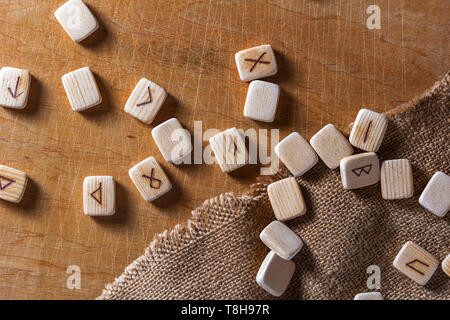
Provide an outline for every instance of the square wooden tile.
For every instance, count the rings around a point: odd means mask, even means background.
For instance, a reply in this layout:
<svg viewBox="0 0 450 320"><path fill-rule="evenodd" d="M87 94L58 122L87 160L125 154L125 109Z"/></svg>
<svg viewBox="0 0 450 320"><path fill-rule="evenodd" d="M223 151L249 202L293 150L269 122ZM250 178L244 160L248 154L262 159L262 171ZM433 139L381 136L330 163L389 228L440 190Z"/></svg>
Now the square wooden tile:
<svg viewBox="0 0 450 320"><path fill-rule="evenodd" d="M124 111L139 120L147 124L151 124L159 111L167 96L166 92L163 88L147 79L143 78L138 83L129 98L125 106Z"/></svg>
<svg viewBox="0 0 450 320"><path fill-rule="evenodd" d="M309 143L297 132L293 132L285 138L275 146L274 150L277 156L295 177L302 175L311 169L318 161L318 157L316 153Z"/></svg>
<svg viewBox="0 0 450 320"><path fill-rule="evenodd" d="M353 300L384 300L380 292L366 292L364 293L360 293L356 295L355 296Z"/></svg>
<svg viewBox="0 0 450 320"><path fill-rule="evenodd" d="M264 81L259 80L255 80L250 83L245 104L244 111L244 116L253 120L265 122L273 122L275 118L280 92L279 86L276 84Z"/></svg>
<svg viewBox="0 0 450 320"><path fill-rule="evenodd" d="M277 220L284 221L298 217L306 213L307 208L299 186L295 178L292 177L283 179L270 184L267 190L270 202Z"/></svg>
<svg viewBox="0 0 450 320"><path fill-rule="evenodd" d="M393 262L393 266L408 277L416 282L421 285L425 285L433 275L439 265L439 261L435 258L429 253L425 250L416 244L409 240L401 249Z"/></svg>
<svg viewBox="0 0 450 320"><path fill-rule="evenodd" d="M399 159L395 160L388 160L383 162L381 168L380 178L382 197L387 200L404 199L412 197L414 192L413 183L412 168L409 160L405 159Z"/></svg>
<svg viewBox="0 0 450 320"><path fill-rule="evenodd" d="M242 167L248 163L248 153L245 144L245 140L240 131L236 128L230 128L210 138L209 142L212 150L214 153L216 160L223 172L228 173Z"/></svg>
<svg viewBox="0 0 450 320"><path fill-rule="evenodd" d="M12 108L17 109L22 109L26 107L30 89L31 77L30 72L27 70L8 67L3 67L0 71L0 105L4 107Z"/></svg>
<svg viewBox="0 0 450 320"><path fill-rule="evenodd" d="M191 137L189 131L183 128L179 121L175 118L171 118L157 126L152 130L152 134L153 138L165 160L175 164L179 164L183 162L190 163L190 157L192 149Z"/></svg>
<svg viewBox="0 0 450 320"><path fill-rule="evenodd" d="M442 261L441 266L443 271L449 278L450 276L450 254Z"/></svg>
<svg viewBox="0 0 450 320"><path fill-rule="evenodd" d="M15 203L19 203L22 199L24 194L28 179L26 173L6 166L0 165L0 199Z"/></svg>
<svg viewBox="0 0 450 320"><path fill-rule="evenodd" d="M83 192L84 214L90 216L110 216L115 214L115 185L114 180L112 176L89 176L84 179Z"/></svg>
<svg viewBox="0 0 450 320"><path fill-rule="evenodd" d="M102 98L93 74L89 67L84 67L66 74L61 78L69 101L73 110L79 112L95 106L102 102Z"/></svg>
<svg viewBox="0 0 450 320"><path fill-rule="evenodd" d="M387 118L382 114L366 109L361 109L358 114L352 128L349 139L350 143L354 146L360 149L371 152L377 152L381 144L385 134L387 127Z"/></svg>
<svg viewBox="0 0 450 320"><path fill-rule="evenodd" d="M129 170L129 175L142 197L147 201L151 201L155 200L171 190L172 185L165 173L157 161L154 157L149 157L136 165Z"/></svg>
<svg viewBox="0 0 450 320"><path fill-rule="evenodd" d="M439 217L444 217L449 210L450 206L450 177L444 173L437 171L432 177L426 186L421 195L419 199L419 203L425 208Z"/></svg>
<svg viewBox="0 0 450 320"><path fill-rule="evenodd" d="M303 242L298 235L289 228L283 223L278 221L272 221L260 234L260 239L266 246L277 254L284 259L289 260L293 258L301 249L303 245Z"/></svg>
<svg viewBox="0 0 450 320"><path fill-rule="evenodd" d="M317 153L322 160L330 169L334 169L339 167L341 159L342 159L353 154L353 149L351 145L348 141L336 127L332 124L328 124L314 135L310 140L310 144Z"/></svg>
<svg viewBox="0 0 450 320"><path fill-rule="evenodd" d="M367 153L362 153L343 158L340 163L340 170L341 178L344 189L354 189L368 186L379 182L380 178L380 168L378 156L373 152L369 152Z"/></svg>
<svg viewBox="0 0 450 320"><path fill-rule="evenodd" d="M265 258L260 267L256 277L256 281L258 285L270 294L278 297L282 295L286 290L291 280L295 270L295 264L290 260L286 260L277 255L274 251L270 251Z"/></svg>
<svg viewBox="0 0 450 320"><path fill-rule="evenodd" d="M243 50L235 54L235 58L238 71L240 77L242 81L249 81L265 77L271 76L276 74L278 70L274 52L270 45L263 45Z"/></svg>
<svg viewBox="0 0 450 320"><path fill-rule="evenodd" d="M97 21L87 6L80 0L70 0L61 6L56 10L54 14L57 20L61 25L66 32L71 38L74 42L79 42L83 40L93 33L98 29L98 23Z"/></svg>

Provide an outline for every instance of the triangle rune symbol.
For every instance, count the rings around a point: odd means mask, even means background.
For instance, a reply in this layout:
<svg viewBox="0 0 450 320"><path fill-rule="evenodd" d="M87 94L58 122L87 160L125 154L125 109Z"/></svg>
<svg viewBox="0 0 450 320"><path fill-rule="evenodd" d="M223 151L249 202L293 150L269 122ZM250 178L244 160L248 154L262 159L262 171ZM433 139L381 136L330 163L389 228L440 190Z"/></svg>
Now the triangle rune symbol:
<svg viewBox="0 0 450 320"><path fill-rule="evenodd" d="M12 179L2 176L0 176L0 190L2 191L4 190L13 183L17 182L16 181ZM6 180L7 182L4 186L2 183L2 180Z"/></svg>
<svg viewBox="0 0 450 320"><path fill-rule="evenodd" d="M352 170L353 173L359 177L360 177L363 172L367 174L369 174L372 168L372 164L371 164L369 165L368 165L360 167L353 169Z"/></svg>
<svg viewBox="0 0 450 320"><path fill-rule="evenodd" d="M94 191L91 193L90 194L90 195L95 201L101 205L102 205L102 183L99 183L99 187ZM98 193L100 195L97 197L94 195Z"/></svg>

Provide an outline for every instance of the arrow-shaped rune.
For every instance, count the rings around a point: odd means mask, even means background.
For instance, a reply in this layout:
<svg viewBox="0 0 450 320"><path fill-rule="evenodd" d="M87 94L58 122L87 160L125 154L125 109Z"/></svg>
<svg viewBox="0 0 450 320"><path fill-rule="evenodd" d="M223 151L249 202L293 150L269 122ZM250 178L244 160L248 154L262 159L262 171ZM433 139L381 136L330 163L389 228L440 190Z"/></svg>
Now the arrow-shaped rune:
<svg viewBox="0 0 450 320"><path fill-rule="evenodd" d="M148 87L149 99L148 101L135 105L138 107L151 103L152 103L152 96L151 92L150 87Z"/></svg>
<svg viewBox="0 0 450 320"><path fill-rule="evenodd" d="M162 183L161 180L158 179L154 177L154 168L152 168L151 172L151 176L143 175L141 176L147 179L149 179L150 183L150 187L155 189L159 189L160 188ZM157 187L153 185L153 183L155 180L158 184L158 186Z"/></svg>
<svg viewBox="0 0 450 320"><path fill-rule="evenodd" d="M20 75L17 79L16 85L14 93L12 91L10 87L8 87L8 90L11 95L14 99L16 99L22 94L24 93L22 92L18 94L17 93L20 81Z"/></svg>
<svg viewBox="0 0 450 320"><path fill-rule="evenodd" d="M1 181L0 182L0 190L2 191L12 184L12 183L16 182L16 181L9 178L8 178L1 176L0 175L0 179L8 181L7 184L3 185Z"/></svg>
<svg viewBox="0 0 450 320"><path fill-rule="evenodd" d="M228 151L232 151L231 150L233 146L233 156L235 156L237 152L239 152L238 146L237 146L236 142L236 138L233 138L233 139L230 144L228 150Z"/></svg>
<svg viewBox="0 0 450 320"><path fill-rule="evenodd" d="M90 194L90 195L95 201L101 205L102 205L102 183L100 183L98 188L94 191L91 193ZM99 197L98 198L94 195L97 193L99 193Z"/></svg>
<svg viewBox="0 0 450 320"><path fill-rule="evenodd" d="M423 265L427 267L429 267L429 265L423 262L418 259L415 259L411 261L407 263L406 262L406 266L407 266L418 273L422 275L424 275L424 273L418 270L411 265L415 263L415 262L419 262L418 263Z"/></svg>

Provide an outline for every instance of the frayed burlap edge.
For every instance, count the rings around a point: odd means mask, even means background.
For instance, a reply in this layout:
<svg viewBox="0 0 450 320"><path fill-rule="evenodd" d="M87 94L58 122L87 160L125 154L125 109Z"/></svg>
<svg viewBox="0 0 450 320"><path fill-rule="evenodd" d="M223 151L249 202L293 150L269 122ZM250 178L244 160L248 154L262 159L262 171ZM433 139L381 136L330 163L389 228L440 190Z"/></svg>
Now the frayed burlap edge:
<svg viewBox="0 0 450 320"><path fill-rule="evenodd" d="M282 165L280 171L273 176L258 177L256 183L250 186L250 190L247 194L240 196L236 196L232 193L225 193L205 201L201 206L192 211L192 218L188 220L186 226L179 224L174 227L171 231L165 231L155 236L143 255L126 267L122 275L115 279L113 283L107 284L101 295L96 300L104 300L113 298L115 292L125 290L128 284L147 268L169 254L176 252L195 242L200 240L207 235L234 221L242 215L254 209L265 196L267 191L267 185L272 182L289 175L287 169ZM437 91L444 86L448 86L450 79L450 72L448 72L441 81L436 82L433 87L421 95L398 107L385 113L388 116L397 116L407 112L411 112L413 108L422 104L422 100L429 99ZM352 125L351 123L349 127L344 130L344 134L348 135Z"/></svg>

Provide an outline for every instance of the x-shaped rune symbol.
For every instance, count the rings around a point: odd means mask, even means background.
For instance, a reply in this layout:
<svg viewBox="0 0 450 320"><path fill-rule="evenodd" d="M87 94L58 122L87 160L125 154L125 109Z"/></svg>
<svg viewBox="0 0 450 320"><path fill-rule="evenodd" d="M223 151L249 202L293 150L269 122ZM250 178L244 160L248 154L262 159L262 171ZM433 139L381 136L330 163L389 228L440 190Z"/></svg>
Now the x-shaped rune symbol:
<svg viewBox="0 0 450 320"><path fill-rule="evenodd" d="M259 63L264 64L270 64L270 62L268 61L263 61L261 60L262 58L266 53L267 52L263 52L259 58L255 60L256 59L245 59L245 61L255 62L254 63L252 67L251 67L249 71L252 72Z"/></svg>
<svg viewBox="0 0 450 320"><path fill-rule="evenodd" d="M158 179L154 177L154 168L152 168L151 172L151 176L143 175L141 176L143 177L150 180L150 187L155 189L159 189L160 188L162 183L161 180ZM155 180L158 184L158 185L156 188L153 184L153 183Z"/></svg>
<svg viewBox="0 0 450 320"><path fill-rule="evenodd" d="M152 96L151 92L150 87L148 87L149 99L148 101L135 105L138 107L151 103L152 103Z"/></svg>

